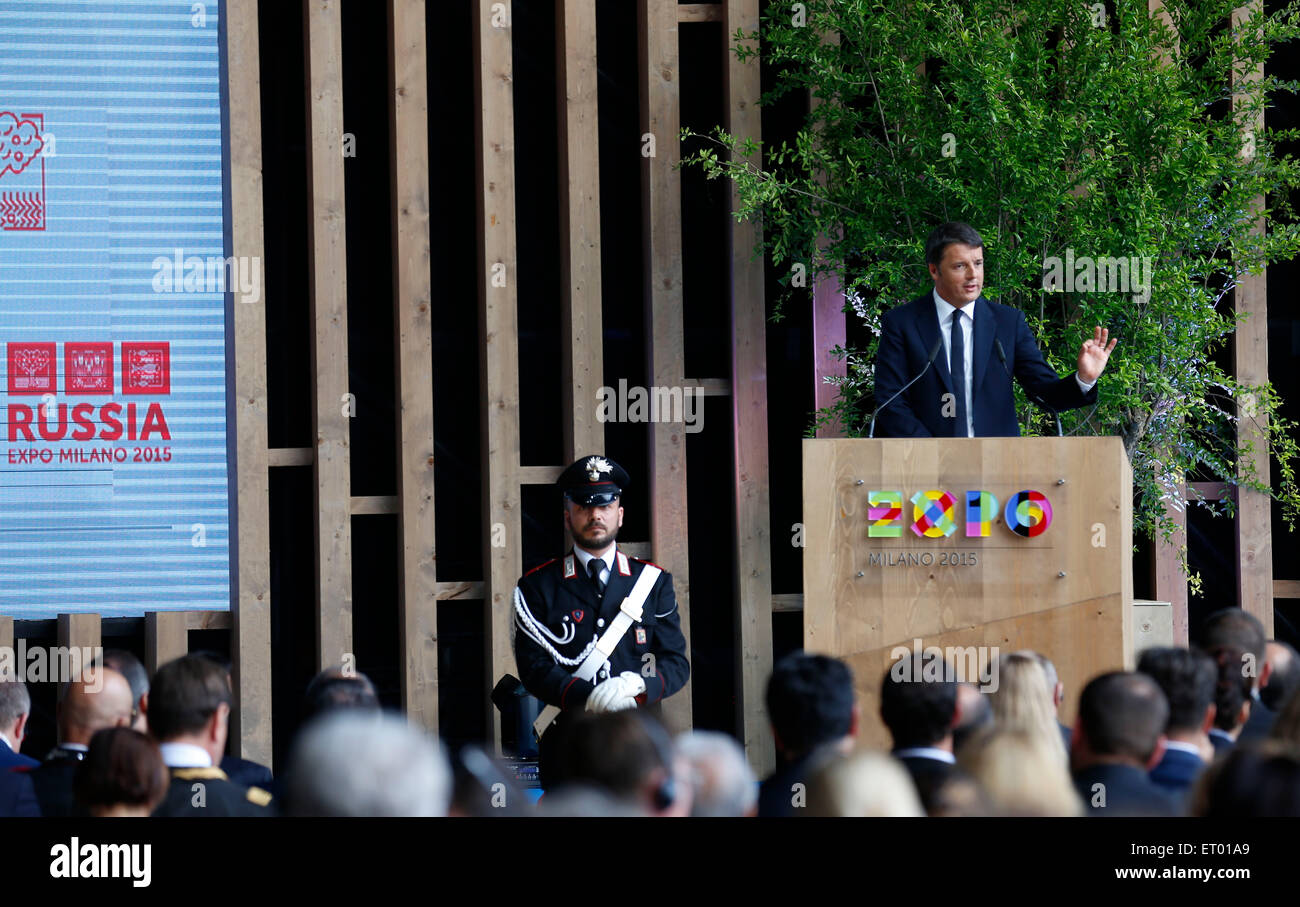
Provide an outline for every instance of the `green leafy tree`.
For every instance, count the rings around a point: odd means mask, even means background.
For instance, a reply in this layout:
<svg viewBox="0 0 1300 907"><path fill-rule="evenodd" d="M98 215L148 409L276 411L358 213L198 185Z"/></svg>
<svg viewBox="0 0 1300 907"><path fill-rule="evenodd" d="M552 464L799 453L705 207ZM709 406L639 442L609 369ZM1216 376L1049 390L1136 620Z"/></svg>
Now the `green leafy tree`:
<svg viewBox="0 0 1300 907"><path fill-rule="evenodd" d="M1054 0L809 0L804 4L772 3L757 34L735 34L736 55L756 65L760 51L779 75L763 103L806 91L811 110L794 143L770 147L717 130L709 136L683 131L693 150L682 163L734 181L740 201L734 216L763 222L761 249L783 271L838 275L850 310L878 337L881 312L930 288L922 247L930 229L947 220L967 221L986 239L986 295L1023 311L1051 367L1072 372L1079 345L1099 323L1120 340L1101 382L1097 407L1062 415L1068 432L1122 436L1135 475L1137 528L1148 533L1173 529L1163 504L1187 505L1178 490L1183 477L1225 481L1273 493L1292 527L1300 499L1295 476L1295 426L1279 414L1280 399L1271 386L1242 386L1215 358L1237 325L1231 297L1242 276L1300 253L1300 235L1287 199L1300 179L1298 163L1276 149L1296 133L1253 129L1272 95L1295 91L1294 83L1246 77L1300 30L1296 3L1268 16L1258 11L1236 23L1228 0L1169 2L1165 14L1149 12L1147 2L1092 4ZM862 435L873 400L875 340L862 349L835 350L848 359L836 403L816 416ZM1237 430L1240 419L1251 419L1281 467L1272 485L1239 462ZM1043 433L1048 421L1018 397L1025 432ZM1106 259L1104 282L1078 268L1083 259ZM1127 285L1119 281L1118 258L1139 266ZM787 280L781 307L802 296ZM1201 501L1216 512L1232 509L1227 501Z"/></svg>

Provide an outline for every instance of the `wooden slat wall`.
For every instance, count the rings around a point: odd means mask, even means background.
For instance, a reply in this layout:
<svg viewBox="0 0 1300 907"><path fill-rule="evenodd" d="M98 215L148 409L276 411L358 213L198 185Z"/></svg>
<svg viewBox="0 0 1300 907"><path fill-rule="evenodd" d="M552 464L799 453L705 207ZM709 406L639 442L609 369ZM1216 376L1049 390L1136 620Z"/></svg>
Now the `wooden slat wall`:
<svg viewBox="0 0 1300 907"><path fill-rule="evenodd" d="M1240 606L1259 618L1271 639L1274 627L1272 589L1271 500L1269 495L1239 486L1237 511L1235 516L1236 546ZM1237 380L1258 386L1268 380L1267 272L1262 269L1258 274L1246 275L1239 280L1235 293L1236 313L1247 317L1240 321L1233 335L1233 348ZM1238 440L1240 460L1253 465L1257 476L1267 483L1270 475L1270 460L1266 441L1267 421L1255 413L1253 402L1248 396L1238 402L1239 427ZM1253 1L1233 11L1233 28L1240 28L1249 17L1259 13L1262 6L1260 0ZM1263 63L1242 73L1234 69L1234 84L1259 82L1263 77ZM1261 110L1245 127L1247 132L1260 136L1264 129L1264 116ZM1260 215L1251 231L1261 235L1265 229L1265 219ZM1263 211L1265 199L1261 195L1255 202L1256 211ZM1249 452L1241 449L1250 444ZM1234 95L1234 110L1238 101Z"/></svg>
<svg viewBox="0 0 1300 907"><path fill-rule="evenodd" d="M233 323L236 462L230 467L237 469L235 590L231 652L235 700L228 731L241 757L272 766L272 722L270 618L269 463L267 424L266 293L259 304L234 303ZM262 261L264 253L262 153L257 0L227 0L227 39L232 255Z"/></svg>
<svg viewBox="0 0 1300 907"><path fill-rule="evenodd" d="M559 162L562 318L562 378L564 385L563 454L566 465L581 456L604 452L604 427L596 418L597 389L603 384L602 301L600 242L599 145L592 137L598 134L595 0L556 0L556 53Z"/></svg>
<svg viewBox="0 0 1300 907"><path fill-rule="evenodd" d="M144 666L152 676L161 666L174 659L185 655L188 651L188 617L191 612L173 611L171 612L150 612L145 615L145 653ZM234 667L232 660L232 672Z"/></svg>
<svg viewBox="0 0 1300 907"><path fill-rule="evenodd" d="M64 647L72 647L96 649L102 646L102 624L100 615L95 613L64 613L57 616L57 645Z"/></svg>
<svg viewBox="0 0 1300 907"><path fill-rule="evenodd" d="M640 108L643 131L655 137L656 156L642 158L643 286L647 322L646 339L651 384L662 387L682 386L685 380L682 271L681 182L675 166L679 159L680 112L677 17L679 7L671 0L638 0ZM680 426L661 422L651 424L650 477L648 495L652 558L672 572L682 630L690 647L690 601L686 453L685 433ZM692 683L664 702L664 719L675 731L692 727Z"/></svg>
<svg viewBox="0 0 1300 907"><path fill-rule="evenodd" d="M432 731L438 731L438 675L436 546L435 537L433 385L426 65L425 54L425 6L422 0L389 0L389 106L392 191L395 355L398 430L397 457L398 496L394 502L400 513L399 572L399 614L403 660L401 675L403 708L410 717Z"/></svg>
<svg viewBox="0 0 1300 907"><path fill-rule="evenodd" d="M343 155L342 32L339 0L304 0L308 35L306 65L309 181L310 299L315 338L311 360L315 392L313 430L315 439L317 614L317 665L321 668L342 662L344 655L352 652L352 601L349 421L343 404L348 385L346 250Z"/></svg>
<svg viewBox="0 0 1300 907"><path fill-rule="evenodd" d="M480 384L484 406L482 417L482 460L485 600L486 660L489 689L503 674L516 672L510 641L513 589L522 569L521 491L518 477L520 458L516 235L515 206L512 28L494 26L491 0L476 0L474 18L476 175L478 191L476 206L480 233L479 268ZM484 703L493 739L499 742L500 729L491 703ZM496 548L489 543L494 524L503 524L505 545ZM494 285L494 272L504 276L504 286Z"/></svg>
<svg viewBox="0 0 1300 907"><path fill-rule="evenodd" d="M764 701L765 686L772 669L772 629L769 466L767 420L766 324L763 260L753 254L760 235L754 222L729 221L731 288L733 442L733 476L736 534L732 544L736 563L735 610L737 620L734 655L738 674L738 723L749 760L761 778L775 769L775 752ZM739 139L761 139L760 68L757 62L740 63L730 49L734 34L756 32L759 22L759 0L726 0L723 33L727 63L723 79L727 99L725 128ZM732 187L732 210L740 207L738 193Z"/></svg>

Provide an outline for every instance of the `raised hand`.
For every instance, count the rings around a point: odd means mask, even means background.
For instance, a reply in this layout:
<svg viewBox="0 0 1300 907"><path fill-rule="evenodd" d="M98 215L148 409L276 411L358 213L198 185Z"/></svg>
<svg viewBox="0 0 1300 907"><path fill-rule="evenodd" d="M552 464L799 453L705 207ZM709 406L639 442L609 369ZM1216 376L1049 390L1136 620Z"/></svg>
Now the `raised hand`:
<svg viewBox="0 0 1300 907"><path fill-rule="evenodd" d="M1080 379L1086 383L1096 382L1104 370L1111 352L1117 344L1117 339L1109 339L1109 331L1097 325L1093 337L1082 344L1077 361L1077 373Z"/></svg>

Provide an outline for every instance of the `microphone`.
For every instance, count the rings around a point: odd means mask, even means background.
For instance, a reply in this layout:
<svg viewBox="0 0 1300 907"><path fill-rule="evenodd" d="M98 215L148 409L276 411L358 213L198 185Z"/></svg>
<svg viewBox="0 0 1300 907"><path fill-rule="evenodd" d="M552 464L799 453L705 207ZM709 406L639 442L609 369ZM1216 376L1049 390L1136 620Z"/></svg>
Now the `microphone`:
<svg viewBox="0 0 1300 907"><path fill-rule="evenodd" d="M871 419L868 438L874 438L874 427L877 415L886 407L896 399L913 384L922 377L934 361L943 345L942 333L940 335L934 345L922 370L874 411Z"/></svg>
<svg viewBox="0 0 1300 907"><path fill-rule="evenodd" d="M1058 430L1058 437L1063 437L1062 427L1058 411L1046 404L1046 402L1036 395L1026 391L1031 400L1038 404L1043 408L1054 414ZM995 338L995 350L1002 365L1009 378L1013 377L1008 367L1005 352L999 338Z"/></svg>

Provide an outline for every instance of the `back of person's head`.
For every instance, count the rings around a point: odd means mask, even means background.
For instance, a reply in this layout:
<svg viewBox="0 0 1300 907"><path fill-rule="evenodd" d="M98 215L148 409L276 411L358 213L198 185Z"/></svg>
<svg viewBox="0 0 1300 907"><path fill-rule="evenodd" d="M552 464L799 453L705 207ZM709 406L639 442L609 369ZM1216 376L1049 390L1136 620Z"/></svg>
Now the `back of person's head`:
<svg viewBox="0 0 1300 907"><path fill-rule="evenodd" d="M1269 738L1300 752L1300 689L1289 698L1279 711L1269 732Z"/></svg>
<svg viewBox="0 0 1300 907"><path fill-rule="evenodd" d="M1096 677L1086 685L1080 696L1078 719L1088 750L1096 756L1118 757L1145 766L1153 757L1168 721L1169 707L1159 686L1148 675L1131 672L1111 672Z"/></svg>
<svg viewBox="0 0 1300 907"><path fill-rule="evenodd" d="M19 718L30 714L31 708L31 701L30 694L24 682L8 676L0 676L0 733L4 733L17 722Z"/></svg>
<svg viewBox="0 0 1300 907"><path fill-rule="evenodd" d="M998 684L996 690L989 694L996 727L1006 730L1019 730L1043 737L1042 744L1055 753L1060 761L1064 763L1066 755L1057 720L1052 694L1053 689L1038 659L1028 653L1012 653L999 658L996 664Z"/></svg>
<svg viewBox="0 0 1300 907"><path fill-rule="evenodd" d="M160 667L151 683L148 716L150 734L160 743L203 731L214 714L231 705L232 695L226 671L218 663L203 655L191 654L174 660Z"/></svg>
<svg viewBox="0 0 1300 907"><path fill-rule="evenodd" d="M1300 757L1295 750L1276 741L1267 740L1235 747L1224 757L1213 764L1202 774L1192 795L1192 814L1209 818L1235 819L1265 817L1300 818Z"/></svg>
<svg viewBox="0 0 1300 907"><path fill-rule="evenodd" d="M930 746L941 741L951 733L956 715L957 687L951 667L944 662L937 671L924 667L925 656L910 654L899 660L886 671L882 682L880 704L881 717L891 734L895 748Z"/></svg>
<svg viewBox="0 0 1300 907"><path fill-rule="evenodd" d="M1232 648L1251 655L1256 666L1256 675L1263 668L1266 658L1266 634L1260 620L1241 608L1231 607L1214 612L1205 619L1201 628L1201 647L1213 656L1220 648Z"/></svg>
<svg viewBox="0 0 1300 907"><path fill-rule="evenodd" d="M675 754L667 734L652 717L634 709L597 714L584 714L574 722L564 739L562 759L564 782L595 786L634 803L646 804L655 811L668 809L678 796L674 765Z"/></svg>
<svg viewBox="0 0 1300 907"><path fill-rule="evenodd" d="M353 708L376 711L381 707L374 685L366 675L354 671L344 672L342 668L336 666L324 670L317 674L308 685L304 698L303 719L304 724L327 712Z"/></svg>
<svg viewBox="0 0 1300 907"><path fill-rule="evenodd" d="M849 756L830 759L812 778L808 787L807 811L793 810L794 814L815 817L921 817L925 814L909 773L898 761L885 754L861 749Z"/></svg>
<svg viewBox="0 0 1300 907"><path fill-rule="evenodd" d="M1012 654L1030 657L1036 661L1042 670L1047 684L1049 702L1054 712L1058 704L1057 689L1060 682L1057 670L1053 662L1045 655L1034 650L1026 649Z"/></svg>
<svg viewBox="0 0 1300 907"><path fill-rule="evenodd" d="M1204 726L1207 710L1214 703L1217 678L1217 666L1212 658L1200 651L1171 647L1153 647L1144 651L1139 658L1137 671L1153 679L1164 693L1169 705L1169 717L1166 732L1200 732Z"/></svg>
<svg viewBox="0 0 1300 907"><path fill-rule="evenodd" d="M1267 661L1270 666L1269 683L1260 690L1260 698L1267 707L1274 711L1280 711L1300 688L1300 656L1294 647L1284 641L1270 640L1266 645Z"/></svg>
<svg viewBox="0 0 1300 907"><path fill-rule="evenodd" d="M65 684L63 696L57 707L57 720L60 742L87 745L95 732L105 728L130 725L134 716L134 702L127 679L115 670L104 666L88 667L79 676Z"/></svg>
<svg viewBox="0 0 1300 907"><path fill-rule="evenodd" d="M758 795L757 780L740 745L729 735L715 731L697 730L680 735L675 742L676 751L689 763L692 774L693 801L691 815L695 817L740 817L753 815L756 811Z"/></svg>
<svg viewBox="0 0 1300 907"><path fill-rule="evenodd" d="M149 692L149 678L148 673L142 662L131 652L119 649L108 649L103 652L102 664L107 667L120 673L126 680L130 688L134 702L138 704L141 698Z"/></svg>
<svg viewBox="0 0 1300 907"><path fill-rule="evenodd" d="M286 780L286 809L289 815L321 817L426 817L447 815L452 791L452 772L440 742L396 714L347 709L321 716L304 729L293 745Z"/></svg>
<svg viewBox="0 0 1300 907"><path fill-rule="evenodd" d="M766 705L779 751L788 759L794 759L809 753L825 743L842 739L853 733L855 703L852 674L844 662L829 656L796 652L785 656L776 662L766 688Z"/></svg>
<svg viewBox="0 0 1300 907"><path fill-rule="evenodd" d="M961 751L959 763L981 786L1001 814L1016 816L1076 816L1082 814L1083 806L1075 790L1066 764L1041 735L1021 730L996 729L972 739Z"/></svg>
<svg viewBox="0 0 1300 907"><path fill-rule="evenodd" d="M147 736L128 727L116 727L99 730L90 739L87 752L75 775L74 794L79 806L94 814L117 808L133 809L140 814L150 814L165 797L168 785L168 773L157 744Z"/></svg>
<svg viewBox="0 0 1300 907"><path fill-rule="evenodd" d="M988 695L984 694L973 683L959 682L957 689L957 700L959 719L953 730L954 752L958 751L971 739L992 725L994 720L992 708Z"/></svg>
<svg viewBox="0 0 1300 907"><path fill-rule="evenodd" d="M1234 646L1218 646L1212 653L1216 662L1215 717L1215 727L1226 732L1237 732L1249 718L1249 707L1254 680L1253 673L1250 669L1252 657L1249 652Z"/></svg>

